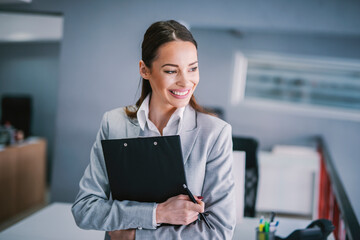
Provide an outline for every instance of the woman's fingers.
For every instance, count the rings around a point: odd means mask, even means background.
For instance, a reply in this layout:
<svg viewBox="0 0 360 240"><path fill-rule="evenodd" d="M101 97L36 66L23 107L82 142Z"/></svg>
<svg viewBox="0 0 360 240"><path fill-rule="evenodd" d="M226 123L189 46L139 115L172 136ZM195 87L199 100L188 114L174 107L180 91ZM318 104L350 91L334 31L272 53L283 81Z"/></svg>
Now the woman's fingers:
<svg viewBox="0 0 360 240"><path fill-rule="evenodd" d="M188 195L181 194L173 197L171 198L173 198L181 200L190 200L190 199Z"/></svg>
<svg viewBox="0 0 360 240"><path fill-rule="evenodd" d="M205 203L203 201L203 197L196 196L195 198L198 204L202 205L201 206L205 207Z"/></svg>
<svg viewBox="0 0 360 240"><path fill-rule="evenodd" d="M186 225L191 223L198 219L198 213L204 212L205 205L199 198L195 196L197 203L192 202L187 195L179 195L168 199L168 200L163 203L159 204L156 211L156 218L157 223L164 223L177 224Z"/></svg>
<svg viewBox="0 0 360 240"><path fill-rule="evenodd" d="M197 220L198 218L198 213L196 212L191 213L193 214L189 214L189 215L185 220L183 225L187 225Z"/></svg>
<svg viewBox="0 0 360 240"><path fill-rule="evenodd" d="M201 213L204 212L204 203L202 203L198 202L198 203L199 204L188 201L186 204L186 208L191 211L193 211L197 213Z"/></svg>
<svg viewBox="0 0 360 240"><path fill-rule="evenodd" d="M203 197L201 196L194 196L194 197L198 204L193 203L190 199L189 196L185 195L178 195L172 198L174 198L180 200L187 200L192 203L194 205L190 204L187 206L191 208L190 209L197 212L202 213L204 212L205 205L203 201L202 202ZM200 207L196 205L200 205L202 207Z"/></svg>

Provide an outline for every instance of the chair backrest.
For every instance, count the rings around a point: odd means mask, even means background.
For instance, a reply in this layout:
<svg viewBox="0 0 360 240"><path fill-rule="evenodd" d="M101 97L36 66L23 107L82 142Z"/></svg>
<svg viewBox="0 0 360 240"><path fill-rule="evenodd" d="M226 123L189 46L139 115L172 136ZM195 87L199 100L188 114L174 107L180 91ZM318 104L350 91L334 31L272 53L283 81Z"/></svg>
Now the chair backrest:
<svg viewBox="0 0 360 240"><path fill-rule="evenodd" d="M224 117L224 110L222 108L218 107L204 107L205 110L209 112L213 113L219 118L223 120L225 120Z"/></svg>
<svg viewBox="0 0 360 240"><path fill-rule="evenodd" d="M246 153L243 151L233 151L233 174L235 185L235 191L236 209L236 213L237 223L241 222L244 216L244 201L245 173L245 159Z"/></svg>
<svg viewBox="0 0 360 240"><path fill-rule="evenodd" d="M233 136L233 151L245 151L246 154L245 159L245 179L244 210L244 216L249 217L255 217L255 211L257 192L259 174L258 167L257 152L258 144L257 140L252 138L244 137Z"/></svg>

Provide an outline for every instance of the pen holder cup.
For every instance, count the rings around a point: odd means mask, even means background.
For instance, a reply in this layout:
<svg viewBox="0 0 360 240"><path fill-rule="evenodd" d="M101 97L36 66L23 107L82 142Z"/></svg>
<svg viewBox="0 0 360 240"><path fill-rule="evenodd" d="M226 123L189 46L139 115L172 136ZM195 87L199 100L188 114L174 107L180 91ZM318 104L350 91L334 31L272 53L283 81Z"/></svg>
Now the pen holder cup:
<svg viewBox="0 0 360 240"><path fill-rule="evenodd" d="M275 240L275 231L264 232L260 232L258 228L256 228L256 240Z"/></svg>

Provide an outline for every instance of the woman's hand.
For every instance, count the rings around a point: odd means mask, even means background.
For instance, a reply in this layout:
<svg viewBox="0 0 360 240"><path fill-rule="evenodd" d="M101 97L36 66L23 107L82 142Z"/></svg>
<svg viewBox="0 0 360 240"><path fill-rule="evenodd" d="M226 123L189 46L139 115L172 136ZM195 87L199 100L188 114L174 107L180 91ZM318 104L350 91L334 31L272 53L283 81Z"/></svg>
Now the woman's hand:
<svg viewBox="0 0 360 240"><path fill-rule="evenodd" d="M125 230L119 230L108 232L109 236L110 236L111 240L135 240L135 229L129 229Z"/></svg>
<svg viewBox="0 0 360 240"><path fill-rule="evenodd" d="M179 195L174 197L173 197L162 203L158 204L156 211L156 220L157 224L161 223L165 223L177 225L187 225L193 222L198 219L198 214L204 212L205 205L200 199L195 196L194 197L199 204L196 204L191 201L187 195Z"/></svg>

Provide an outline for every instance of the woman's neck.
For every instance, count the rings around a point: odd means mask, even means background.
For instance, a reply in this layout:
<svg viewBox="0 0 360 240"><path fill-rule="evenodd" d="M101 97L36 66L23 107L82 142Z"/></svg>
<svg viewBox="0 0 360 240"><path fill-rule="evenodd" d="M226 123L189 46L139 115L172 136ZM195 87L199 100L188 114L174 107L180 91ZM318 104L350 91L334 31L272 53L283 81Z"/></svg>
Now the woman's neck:
<svg viewBox="0 0 360 240"><path fill-rule="evenodd" d="M170 105L168 106L170 107L164 107L163 105L159 104L158 104L150 99L149 110L149 119L152 121L159 131L162 136L163 134L163 130L167 124L172 114L175 112L176 108Z"/></svg>

